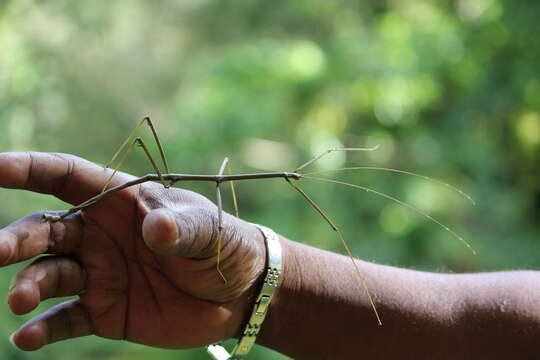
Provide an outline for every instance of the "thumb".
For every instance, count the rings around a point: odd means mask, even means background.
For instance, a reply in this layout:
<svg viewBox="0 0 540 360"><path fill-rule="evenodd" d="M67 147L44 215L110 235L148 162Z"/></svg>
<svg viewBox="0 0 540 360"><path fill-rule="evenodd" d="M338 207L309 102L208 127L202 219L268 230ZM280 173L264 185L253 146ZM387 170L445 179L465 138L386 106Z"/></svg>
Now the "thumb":
<svg viewBox="0 0 540 360"><path fill-rule="evenodd" d="M217 226L212 215L198 208L185 208L181 211L174 211L163 208L150 211L146 216L143 222L142 228L143 238L148 247L155 252L162 255L177 255L190 258L206 258L215 255L215 237Z"/></svg>

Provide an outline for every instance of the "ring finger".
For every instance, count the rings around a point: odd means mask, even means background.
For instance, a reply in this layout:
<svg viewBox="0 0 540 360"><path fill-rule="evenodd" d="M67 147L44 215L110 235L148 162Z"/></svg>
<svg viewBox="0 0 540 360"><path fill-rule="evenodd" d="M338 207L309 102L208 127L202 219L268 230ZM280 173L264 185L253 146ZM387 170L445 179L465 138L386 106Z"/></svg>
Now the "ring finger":
<svg viewBox="0 0 540 360"><path fill-rule="evenodd" d="M19 315L28 313L38 306L41 301L51 298L78 295L85 289L86 273L79 263L74 259L70 257L60 256L45 256L37 260L16 275L8 296L8 302L12 312Z"/></svg>

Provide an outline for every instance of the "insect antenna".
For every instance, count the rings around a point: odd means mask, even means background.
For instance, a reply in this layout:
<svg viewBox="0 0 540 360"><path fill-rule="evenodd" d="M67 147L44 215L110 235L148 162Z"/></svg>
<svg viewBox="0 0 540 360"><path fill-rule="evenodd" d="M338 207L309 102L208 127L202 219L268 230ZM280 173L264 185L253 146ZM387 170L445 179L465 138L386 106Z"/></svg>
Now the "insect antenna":
<svg viewBox="0 0 540 360"><path fill-rule="evenodd" d="M407 171L390 168L363 166L359 167L348 167L326 170L317 171L305 173L302 175L307 176L323 174L345 171L362 170L369 170L391 172L406 175L418 177L427 181L435 183L441 185L450 189L469 201L473 205L477 205L473 198L462 190L450 184L437 179L420 174L415 173Z"/></svg>
<svg viewBox="0 0 540 360"><path fill-rule="evenodd" d="M423 216L441 227L448 232L454 237L460 241L476 256L476 251L472 247L466 240L441 222L425 212L414 206L396 198L386 194L364 186L358 185L337 180L318 177L308 176L303 175L302 178L306 179L331 183L339 184L363 190L370 193L383 197L409 209Z"/></svg>
<svg viewBox="0 0 540 360"><path fill-rule="evenodd" d="M369 290L364 276L355 260L351 250L346 241L343 234L340 230L328 216L314 201L306 192L296 185L291 182L288 178L285 178L288 184L296 191L302 195L307 202L311 205L314 210L320 214L329 225L336 233L349 258L350 258L354 268L357 276L363 289L367 296L371 307L376 317L378 324L382 326L382 322L379 315L377 310L373 299Z"/></svg>
<svg viewBox="0 0 540 360"><path fill-rule="evenodd" d="M376 145L376 146L369 148L331 148L326 150L305 163L295 169L293 172L297 173L327 155L334 152L351 151L374 151L378 149L380 145Z"/></svg>

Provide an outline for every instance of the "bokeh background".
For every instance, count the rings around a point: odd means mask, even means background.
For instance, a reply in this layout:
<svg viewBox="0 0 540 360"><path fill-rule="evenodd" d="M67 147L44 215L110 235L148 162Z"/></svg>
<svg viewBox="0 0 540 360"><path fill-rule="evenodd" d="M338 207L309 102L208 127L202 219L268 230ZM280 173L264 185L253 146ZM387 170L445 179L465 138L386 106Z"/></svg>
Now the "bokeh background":
<svg viewBox="0 0 540 360"><path fill-rule="evenodd" d="M300 182L341 227L358 257L386 264L433 271L460 272L540 268L539 226L540 206L539 156L540 152L540 2L533 0L445 0L332 1L322 0L272 1L252 0L128 1L6 0L0 1L0 151L25 150L68 152L104 164L137 121L146 114L153 116L173 170L186 173L214 173L224 156L231 156L236 171L290 170L330 146L382 146L374 153L335 154L313 166L316 171L349 165L393 167L432 176L462 188L478 202L474 207L442 186L411 177L373 171L328 174L332 178L364 185L395 196L429 213L463 236L479 253L475 256L439 226L399 205L361 191L325 183ZM293 239L340 252L334 233L306 203L280 179L237 183L242 218L264 224ZM30 317L13 316L4 305L0 310L0 352L3 359L207 359L204 349L171 351L89 337L52 345L33 353L22 353L8 344L8 335ZM0 226L40 209L62 209L68 205L46 196L1 189ZM140 176L152 171L142 153L133 153L125 168ZM0 293L6 294L12 274L24 264L1 269ZM259 347L251 358L276 360L286 358ZM213 198L212 184L184 184ZM47 301L33 315L55 302Z"/></svg>

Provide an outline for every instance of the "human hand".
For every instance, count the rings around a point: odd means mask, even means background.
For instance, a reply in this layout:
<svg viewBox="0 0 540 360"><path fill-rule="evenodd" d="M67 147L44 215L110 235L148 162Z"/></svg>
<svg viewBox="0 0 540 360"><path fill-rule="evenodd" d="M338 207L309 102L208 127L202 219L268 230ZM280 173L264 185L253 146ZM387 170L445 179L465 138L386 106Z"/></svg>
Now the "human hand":
<svg viewBox="0 0 540 360"><path fill-rule="evenodd" d="M24 350L34 350L53 342L92 334L111 339L121 339L159 347L180 348L199 346L230 338L238 333L250 308L251 288L262 273L265 261L265 248L262 236L256 227L225 213L220 268L227 279L226 284L216 269L217 206L201 195L177 188L166 189L155 183L144 183L107 196L95 204L56 223L43 222L43 212L32 214L0 230L0 265L5 266L44 254L53 255L40 257L16 276L8 296L9 307L16 314L27 314L45 299L68 296L79 298L57 305L23 325L12 337L14 344ZM72 155L43 153L0 153L0 187L22 189L49 194L75 205L98 193L112 171ZM110 186L115 186L132 179L130 175L118 172Z"/></svg>

